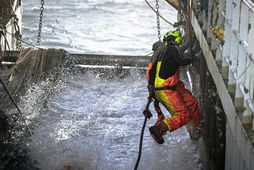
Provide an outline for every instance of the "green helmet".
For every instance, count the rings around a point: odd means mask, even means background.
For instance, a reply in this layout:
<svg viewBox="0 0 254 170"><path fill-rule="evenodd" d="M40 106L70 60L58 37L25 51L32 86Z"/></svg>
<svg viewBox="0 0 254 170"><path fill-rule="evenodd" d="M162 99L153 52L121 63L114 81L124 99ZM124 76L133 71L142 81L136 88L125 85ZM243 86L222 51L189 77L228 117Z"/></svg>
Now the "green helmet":
<svg viewBox="0 0 254 170"><path fill-rule="evenodd" d="M171 31L167 32L164 36L163 40L166 44L167 46L168 44L169 43L174 44L178 44L182 43L182 37L180 32L178 31Z"/></svg>

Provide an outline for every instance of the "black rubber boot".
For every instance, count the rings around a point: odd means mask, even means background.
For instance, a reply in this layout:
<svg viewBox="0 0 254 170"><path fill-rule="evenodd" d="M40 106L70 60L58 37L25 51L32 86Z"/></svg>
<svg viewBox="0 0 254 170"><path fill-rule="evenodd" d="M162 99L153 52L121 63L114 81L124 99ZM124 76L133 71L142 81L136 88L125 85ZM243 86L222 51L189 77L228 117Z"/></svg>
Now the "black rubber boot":
<svg viewBox="0 0 254 170"><path fill-rule="evenodd" d="M163 144L164 142L164 140L162 136L167 133L165 132L168 130L168 126L162 121L156 125L150 127L149 130L151 135L158 144Z"/></svg>

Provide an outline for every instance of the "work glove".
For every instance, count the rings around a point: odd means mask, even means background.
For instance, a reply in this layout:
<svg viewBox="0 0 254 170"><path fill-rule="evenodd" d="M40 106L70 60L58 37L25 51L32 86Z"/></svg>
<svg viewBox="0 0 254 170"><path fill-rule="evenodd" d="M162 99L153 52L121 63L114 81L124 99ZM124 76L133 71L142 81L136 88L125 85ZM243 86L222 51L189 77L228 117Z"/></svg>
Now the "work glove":
<svg viewBox="0 0 254 170"><path fill-rule="evenodd" d="M189 40L188 39L181 44L180 45L180 49L182 52L186 51L189 47Z"/></svg>
<svg viewBox="0 0 254 170"><path fill-rule="evenodd" d="M197 61L202 60L200 59L204 58L202 50L198 51L200 52L195 53L194 58L194 62Z"/></svg>
<svg viewBox="0 0 254 170"><path fill-rule="evenodd" d="M149 98L155 98L155 93L154 86L150 84L147 86L149 94Z"/></svg>

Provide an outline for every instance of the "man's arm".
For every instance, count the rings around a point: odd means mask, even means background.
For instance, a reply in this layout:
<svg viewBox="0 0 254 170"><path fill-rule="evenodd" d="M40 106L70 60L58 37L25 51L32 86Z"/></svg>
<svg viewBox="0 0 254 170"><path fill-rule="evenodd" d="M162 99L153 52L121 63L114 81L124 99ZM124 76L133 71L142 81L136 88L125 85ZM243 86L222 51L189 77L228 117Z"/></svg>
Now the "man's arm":
<svg viewBox="0 0 254 170"><path fill-rule="evenodd" d="M178 48L180 47L176 45L174 49L174 51L175 55L173 55L173 59L181 66L185 66L188 65L192 63L192 60L189 53L187 52L188 53L183 53L185 52L180 49L182 48Z"/></svg>
<svg viewBox="0 0 254 170"><path fill-rule="evenodd" d="M153 62L151 69L149 71L149 76L148 85L154 85L155 78L156 74L156 72L157 60L154 64Z"/></svg>
<svg viewBox="0 0 254 170"><path fill-rule="evenodd" d="M165 48L164 44L162 43L160 43L160 46L156 48L156 49L153 54L151 62L150 69L148 71L148 84L150 85L154 85L155 78L156 74L156 69L158 60L161 52L163 48Z"/></svg>

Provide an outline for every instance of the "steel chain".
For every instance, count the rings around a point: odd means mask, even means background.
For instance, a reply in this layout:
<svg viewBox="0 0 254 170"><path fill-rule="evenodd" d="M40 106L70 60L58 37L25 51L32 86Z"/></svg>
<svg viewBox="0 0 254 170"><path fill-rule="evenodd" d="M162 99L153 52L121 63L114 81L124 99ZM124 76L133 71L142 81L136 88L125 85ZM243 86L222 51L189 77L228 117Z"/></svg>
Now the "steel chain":
<svg viewBox="0 0 254 170"><path fill-rule="evenodd" d="M159 0L156 0L156 9L157 23L158 37L160 41L161 39L161 34L160 23L160 19L159 15L160 17L159 10Z"/></svg>
<svg viewBox="0 0 254 170"><path fill-rule="evenodd" d="M41 0L41 4L40 13L39 25L38 32L37 41L36 45L39 46L40 44L41 37L42 23L43 16L44 6L44 0Z"/></svg>

